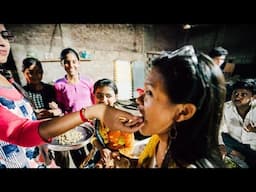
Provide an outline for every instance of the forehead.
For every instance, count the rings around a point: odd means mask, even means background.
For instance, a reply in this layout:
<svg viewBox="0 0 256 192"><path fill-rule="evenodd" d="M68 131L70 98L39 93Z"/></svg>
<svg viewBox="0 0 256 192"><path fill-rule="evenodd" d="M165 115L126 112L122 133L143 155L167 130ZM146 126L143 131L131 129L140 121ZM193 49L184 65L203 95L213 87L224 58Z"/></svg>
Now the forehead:
<svg viewBox="0 0 256 192"><path fill-rule="evenodd" d="M226 56L224 55L220 56L216 56L215 59L224 60L225 60Z"/></svg>
<svg viewBox="0 0 256 192"><path fill-rule="evenodd" d="M156 68L153 68L149 73L147 79L145 81L145 85L147 85L153 87L154 89L158 89L163 90L163 83L164 83L162 74L160 73L159 72Z"/></svg>
<svg viewBox="0 0 256 192"><path fill-rule="evenodd" d="M104 92L107 93L105 92L109 93L111 92L111 93L115 91L110 87L106 85L99 87L97 87L95 91L96 93L100 93Z"/></svg>
<svg viewBox="0 0 256 192"><path fill-rule="evenodd" d="M239 89L235 89L232 91L237 93L239 92L240 93L252 93L249 89L241 88L237 88Z"/></svg>
<svg viewBox="0 0 256 192"><path fill-rule="evenodd" d="M37 63L35 63L31 65L27 68L24 70L40 70L38 69L42 70L41 69L38 65L35 64Z"/></svg>
<svg viewBox="0 0 256 192"><path fill-rule="evenodd" d="M77 59L76 55L74 54L76 53L70 52L65 56L66 61L68 59Z"/></svg>

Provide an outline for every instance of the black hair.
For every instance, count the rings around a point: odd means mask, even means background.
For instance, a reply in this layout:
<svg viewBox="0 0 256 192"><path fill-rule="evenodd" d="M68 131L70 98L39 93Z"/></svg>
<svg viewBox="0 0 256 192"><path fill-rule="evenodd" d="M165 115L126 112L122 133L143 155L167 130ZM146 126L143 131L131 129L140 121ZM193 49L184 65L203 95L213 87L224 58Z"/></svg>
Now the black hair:
<svg viewBox="0 0 256 192"><path fill-rule="evenodd" d="M74 49L70 48L66 48L62 50L60 55L60 59L61 61L65 59L67 54L72 53L76 55L74 56L76 56L78 60L80 60L79 55Z"/></svg>
<svg viewBox="0 0 256 192"><path fill-rule="evenodd" d="M228 55L228 51L222 47L218 46L220 47L215 47L209 52L209 56L212 58L220 56L224 56Z"/></svg>
<svg viewBox="0 0 256 192"><path fill-rule="evenodd" d="M106 86L111 87L116 95L118 94L118 89L114 81L113 81L109 79L108 79L105 78L101 79L95 82L94 85L94 90L93 92L94 94L97 88Z"/></svg>
<svg viewBox="0 0 256 192"><path fill-rule="evenodd" d="M256 94L256 83L255 79L248 78L246 79L240 79L235 82L232 86L232 90L242 89L246 89L252 92L253 96L254 95Z"/></svg>
<svg viewBox="0 0 256 192"><path fill-rule="evenodd" d="M37 59L32 57L27 57L29 58L26 58L23 60L22 71L23 72L32 65L35 64L37 64L35 65L39 67L39 68L42 72L43 74L43 70L41 62Z"/></svg>
<svg viewBox="0 0 256 192"><path fill-rule="evenodd" d="M183 162L190 164L202 158L212 159L212 162L217 166L223 166L220 154L218 148L218 137L219 129L226 92L224 76L219 67L213 63L211 58L202 53L194 54L196 53L190 55L185 52L178 54L179 50L174 54L162 56L153 60L152 65L162 75L164 83L162 83L171 102L176 104L187 103L194 104L197 108L196 113L188 120L174 123L176 124L171 126L176 126L177 134L176 139L173 139L170 143L167 154L163 162L162 167L168 167L170 157L176 161L176 163ZM173 129L170 126L170 131Z"/></svg>

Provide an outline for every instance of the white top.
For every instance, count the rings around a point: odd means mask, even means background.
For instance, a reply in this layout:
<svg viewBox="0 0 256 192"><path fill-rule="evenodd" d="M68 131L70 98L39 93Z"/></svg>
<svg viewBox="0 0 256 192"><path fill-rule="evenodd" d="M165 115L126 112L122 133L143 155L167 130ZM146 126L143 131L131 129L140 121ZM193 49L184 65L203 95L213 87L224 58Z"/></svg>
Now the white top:
<svg viewBox="0 0 256 192"><path fill-rule="evenodd" d="M251 123L254 126L256 126L256 103L254 100L251 104L251 108L250 110L246 115L246 116L244 120L242 118L238 113L236 108L232 101L227 101L224 105L223 117L220 128L219 135L219 144L224 144L224 143L221 136L221 132L229 133L232 137L241 143L250 145L251 149L256 150L256 133L254 132L249 132L245 131L244 127L248 127L246 126Z"/></svg>

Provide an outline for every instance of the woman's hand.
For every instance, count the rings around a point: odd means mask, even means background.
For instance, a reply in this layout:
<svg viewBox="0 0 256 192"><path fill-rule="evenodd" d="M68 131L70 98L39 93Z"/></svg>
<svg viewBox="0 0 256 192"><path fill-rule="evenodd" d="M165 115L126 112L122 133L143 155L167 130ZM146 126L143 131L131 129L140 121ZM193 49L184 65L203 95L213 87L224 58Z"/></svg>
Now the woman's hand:
<svg viewBox="0 0 256 192"><path fill-rule="evenodd" d="M125 111L120 110L113 107L107 107L104 114L103 119L104 124L112 130L118 130L126 132L135 132L139 130L140 128L144 126L143 118L138 116L134 116L134 115Z"/></svg>
<svg viewBox="0 0 256 192"><path fill-rule="evenodd" d="M97 104L92 106L86 108L85 112L84 110L84 115L87 119L98 118L102 123L103 121L107 128L108 127L112 129L110 130L118 130L126 132L130 132L130 133L138 131L140 128L144 126L144 122L142 117L136 116L128 112L120 110L110 106L108 106L104 104Z"/></svg>
<svg viewBox="0 0 256 192"><path fill-rule="evenodd" d="M35 111L37 118L37 119L41 119L52 118L53 117L53 113L49 110L45 109L38 109L40 110L35 110Z"/></svg>

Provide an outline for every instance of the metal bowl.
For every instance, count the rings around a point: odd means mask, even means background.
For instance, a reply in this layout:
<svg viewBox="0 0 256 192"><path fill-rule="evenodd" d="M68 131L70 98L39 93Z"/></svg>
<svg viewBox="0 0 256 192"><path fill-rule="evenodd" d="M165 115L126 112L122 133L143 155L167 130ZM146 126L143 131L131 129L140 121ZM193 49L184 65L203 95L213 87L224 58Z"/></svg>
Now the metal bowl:
<svg viewBox="0 0 256 192"><path fill-rule="evenodd" d="M75 130L81 133L82 133L82 137L80 140L73 144L68 144L64 145L60 144L59 143L57 138L59 137L54 137L51 142L51 143L48 144L48 148L54 151L64 151L75 150L80 148L88 144L93 136L95 132L95 130L93 126L89 123L85 123L78 126L74 128Z"/></svg>

